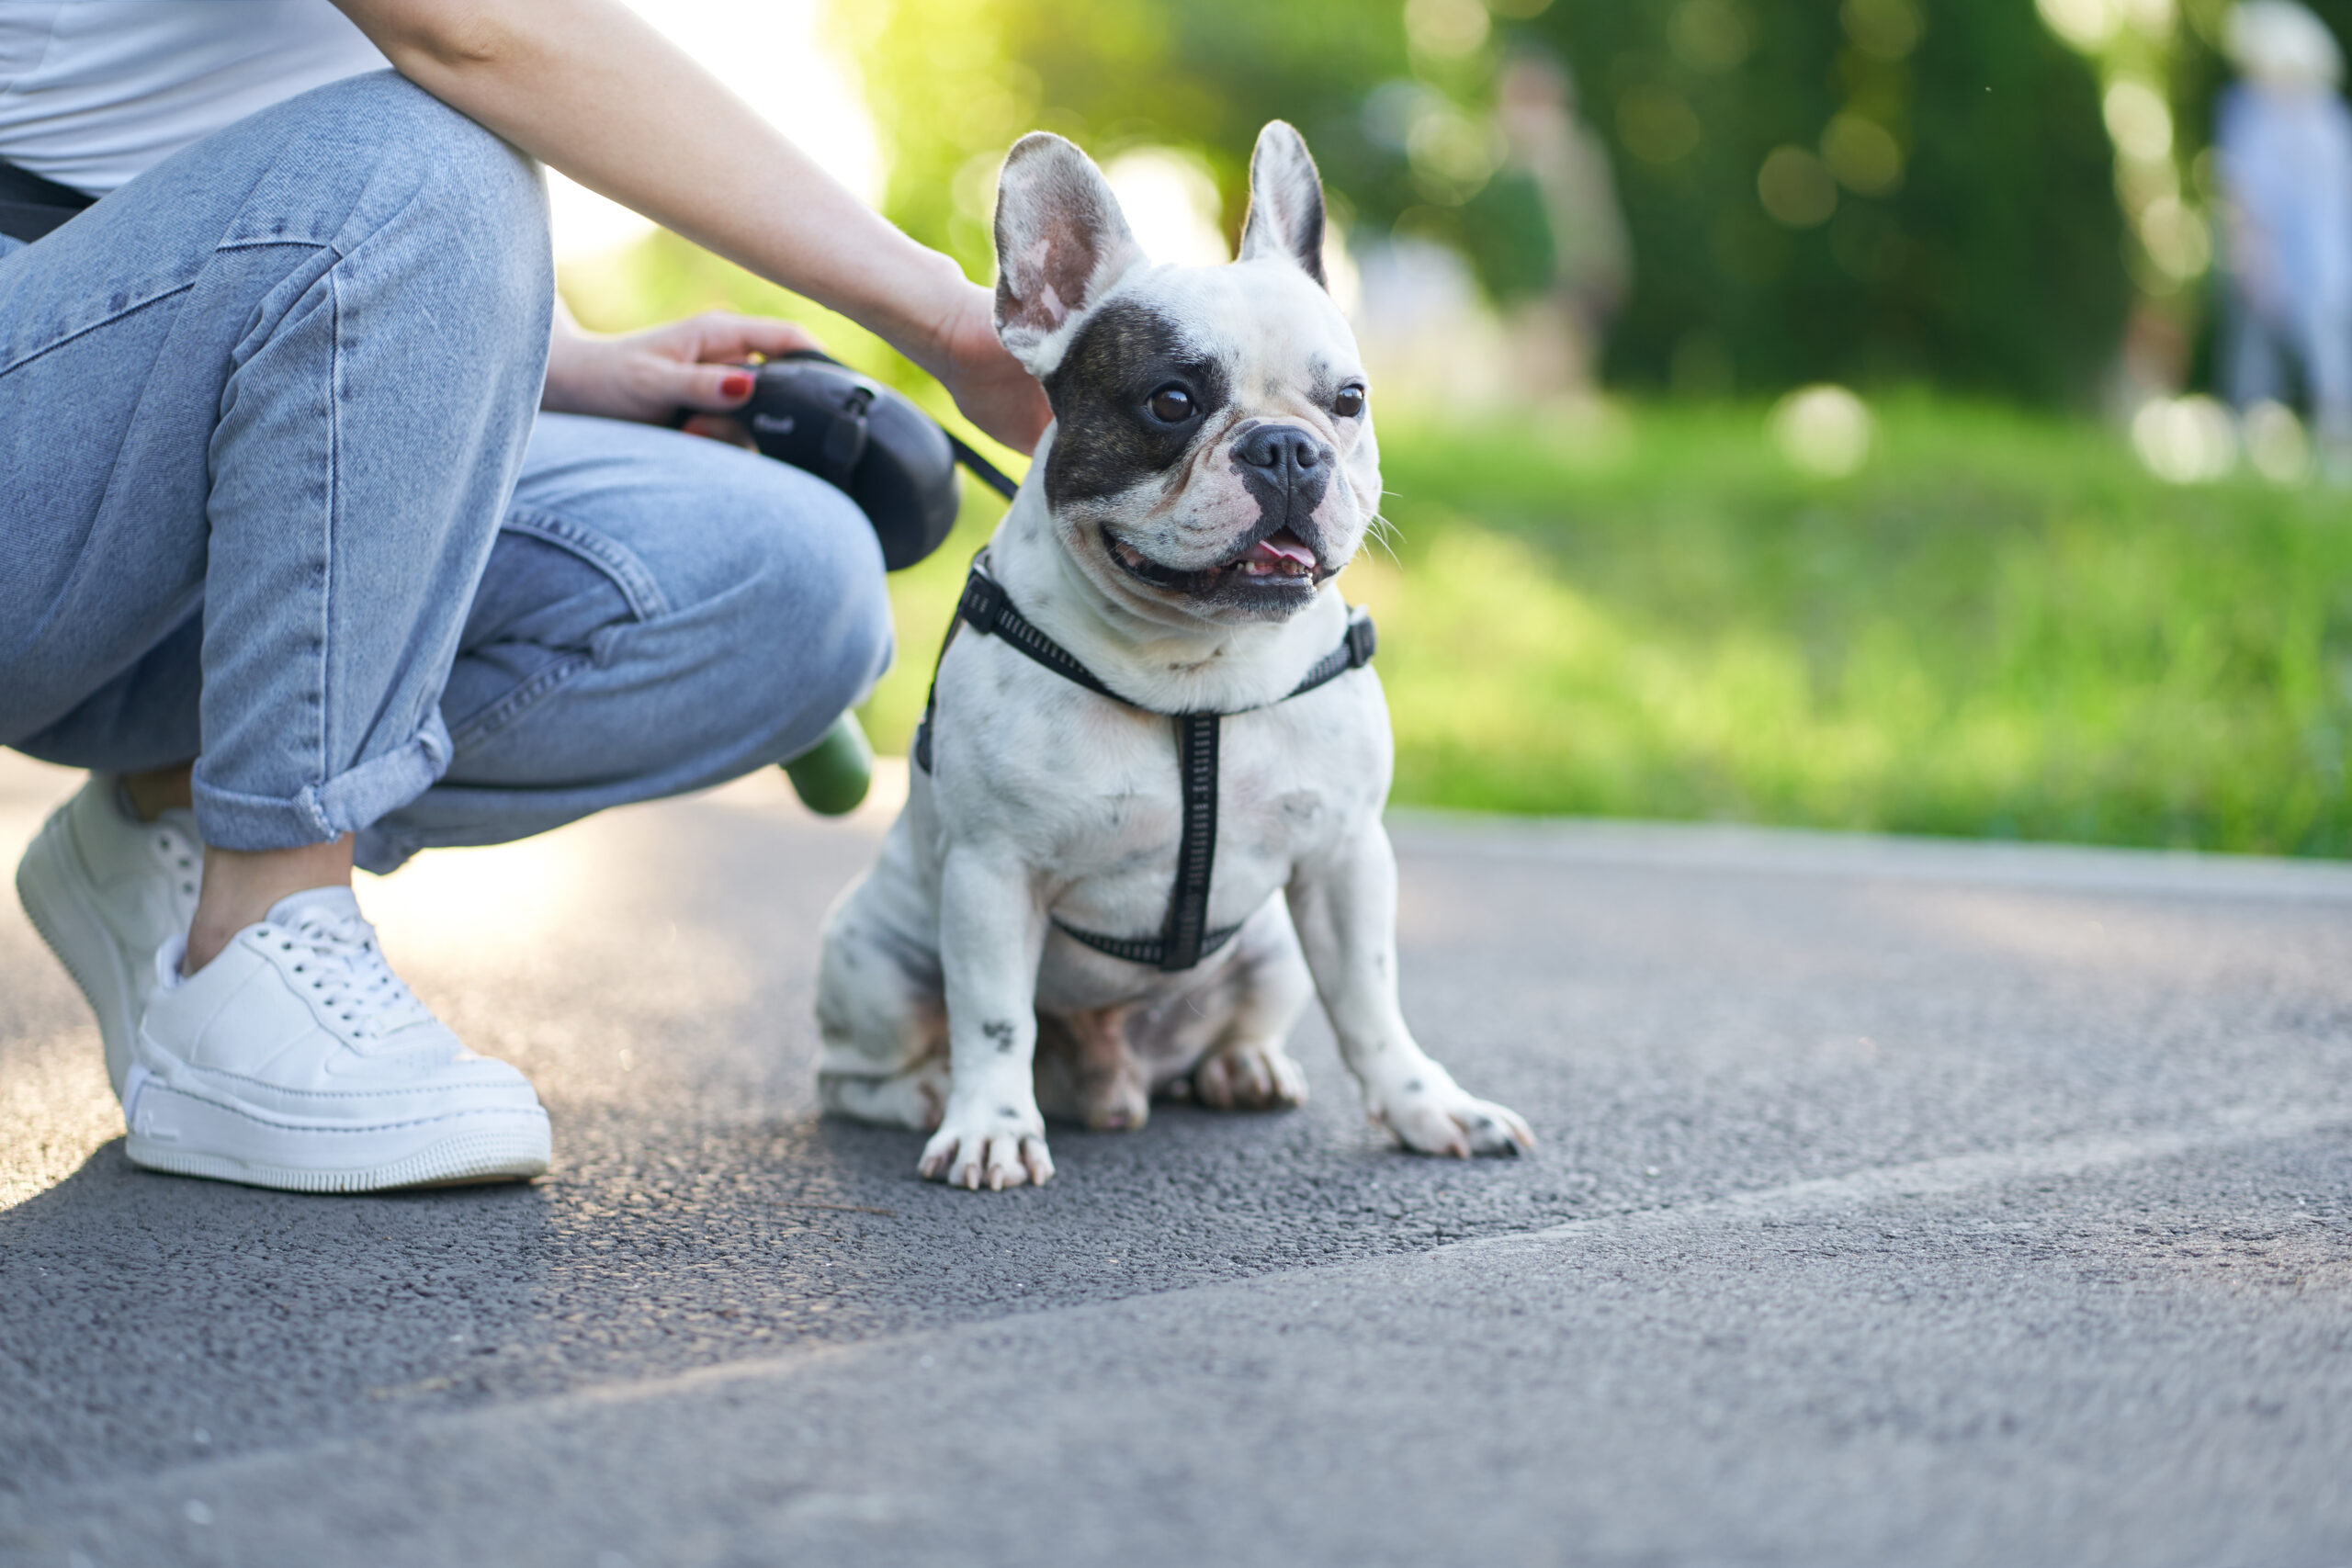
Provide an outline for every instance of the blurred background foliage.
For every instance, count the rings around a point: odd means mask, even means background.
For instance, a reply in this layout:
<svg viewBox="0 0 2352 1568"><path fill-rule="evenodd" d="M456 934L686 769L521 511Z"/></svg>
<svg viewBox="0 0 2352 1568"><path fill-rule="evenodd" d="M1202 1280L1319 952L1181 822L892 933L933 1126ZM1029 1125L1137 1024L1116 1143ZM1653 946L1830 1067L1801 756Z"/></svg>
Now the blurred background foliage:
<svg viewBox="0 0 2352 1568"><path fill-rule="evenodd" d="M2116 441L2026 411L1916 393L1881 403L1871 459L1843 479L1802 473L1758 435L1756 410L1739 404L1642 405L1605 428L1541 430L1521 423L1413 431L1383 449L1398 552L1360 561L1346 584L1382 617L1382 673L1397 722L1400 798L1464 807L1803 823L1825 827L2344 856L2352 848L2352 535L2340 494L2240 475L2205 486L2167 485Z"/></svg>
<svg viewBox="0 0 2352 1568"><path fill-rule="evenodd" d="M1611 340L1607 366L1620 377L1653 385L1670 379L1756 391L1818 378L1875 384L1917 380L2052 403L2088 404L2107 367L2127 303L2098 95L2085 66L2021 3L1965 3L1926 8L1911 0L1682 0L1676 5L1560 0L1525 28L1572 63L1597 126L1614 150L1638 270L1630 306Z"/></svg>
<svg viewBox="0 0 2352 1568"><path fill-rule="evenodd" d="M836 0L827 25L863 78L896 221L988 278L994 172L1011 141L1035 127L1066 133L1118 172L1122 155L1172 157L1229 242L1245 209L1247 152L1266 118L1299 124L1323 168L1375 380L1394 549L1359 558L1342 586L1379 613L1402 802L1528 812L1590 812L2333 855L2352 852L2352 517L2285 412L2257 428L2193 397L2217 313L2212 162L2206 150L2227 0ZM937 389L859 330L667 235L564 267L565 292L588 324L616 331L718 304L793 316L954 420ZM864 712L879 747L903 749L965 565L999 508L970 486L966 521L937 557L894 580L901 656ZM1435 255L1454 257L1476 310L1442 317L1430 354L1379 344L1397 284ZM1570 348L1531 385L1513 351L1549 332ZM1152 187L1155 207L1189 200L1182 179ZM2352 0L2316 0L2343 37Z"/></svg>
<svg viewBox="0 0 2352 1568"><path fill-rule="evenodd" d="M1306 133L1358 243L1402 230L1456 244L1499 304L1544 286L1560 236L1547 231L1525 171L1513 167L1495 115L1498 73L1514 58L1532 54L1566 67L1577 112L1608 149L1635 263L1629 299L1609 336L1605 368L1612 382L1713 393L1831 378L1883 383L1916 379L2051 403L2089 403L2110 360L2130 298L2096 76L2022 0L1924 7L1916 0L1415 0L1404 6L1345 0L887 0L839 11L843 36L861 60L892 165L887 208L910 230L986 276L992 169L1011 138L1036 125L1063 131L1102 158L1144 143L1194 149L1216 175L1229 231L1242 212L1247 152L1264 119L1288 118Z"/></svg>

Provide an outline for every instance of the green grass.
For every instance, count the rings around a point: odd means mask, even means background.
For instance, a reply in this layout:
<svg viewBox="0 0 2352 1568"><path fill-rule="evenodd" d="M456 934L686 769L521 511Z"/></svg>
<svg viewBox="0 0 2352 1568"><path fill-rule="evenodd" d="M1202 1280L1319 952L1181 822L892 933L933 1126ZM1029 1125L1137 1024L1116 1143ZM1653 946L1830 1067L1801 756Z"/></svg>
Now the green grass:
<svg viewBox="0 0 2352 1568"><path fill-rule="evenodd" d="M2318 854L2352 851L2352 516L2337 493L2241 481L2186 490L2155 482L2106 431L1920 399L1883 406L1872 461L1843 481L1801 478L1768 445L1757 409L1639 410L1612 429L1400 430L1383 446L1398 559L1374 562L1349 586L1383 616L1382 667L1398 728L1400 800L1486 809L1712 818L1905 831Z"/></svg>
<svg viewBox="0 0 2352 1568"><path fill-rule="evenodd" d="M1883 407L1871 461L1842 481L1801 477L1768 444L1757 408L1633 409L1579 424L1393 425L1382 432L1395 547L1360 557L1341 586L1375 610L1396 738L1398 801L1500 812L1600 814L2326 855L2352 852L2352 508L2339 493L2241 480L2187 490L2154 481L2105 430L1918 398ZM878 744L904 746L964 562L996 509L985 496L956 542L897 583L902 660L867 713Z"/></svg>

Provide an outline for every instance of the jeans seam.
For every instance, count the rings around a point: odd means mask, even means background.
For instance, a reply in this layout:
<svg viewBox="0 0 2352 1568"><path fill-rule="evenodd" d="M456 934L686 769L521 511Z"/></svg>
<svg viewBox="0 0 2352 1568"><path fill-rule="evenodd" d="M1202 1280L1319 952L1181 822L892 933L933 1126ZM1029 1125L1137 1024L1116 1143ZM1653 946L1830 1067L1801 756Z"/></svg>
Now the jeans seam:
<svg viewBox="0 0 2352 1568"><path fill-rule="evenodd" d="M573 653L556 661L505 694L451 734L453 752L494 737L519 720L528 709L582 671L593 668L597 660L589 653Z"/></svg>
<svg viewBox="0 0 2352 1568"><path fill-rule="evenodd" d="M334 612L337 595L335 543L339 530L341 491L338 481L340 451L339 391L341 381L343 336L340 291L332 263L321 276L328 289L328 307L332 317L326 379L326 495L320 620L320 647L316 689L320 694L316 772L322 780L332 775L330 771Z"/></svg>
<svg viewBox="0 0 2352 1568"><path fill-rule="evenodd" d="M338 264L348 257L334 241L311 238L272 237L266 239L225 239L215 243L213 252L274 248L292 248L326 251L334 254Z"/></svg>
<svg viewBox="0 0 2352 1568"><path fill-rule="evenodd" d="M190 291L195 286L195 280L191 279L112 311L101 318L43 344L19 358L0 366L0 376L5 376L36 361L89 333L102 329L175 297Z"/></svg>
<svg viewBox="0 0 2352 1568"><path fill-rule="evenodd" d="M194 288L198 280L194 277L175 284L143 299L132 301L0 367L2 377L35 361L92 332L97 331ZM334 252L340 260L340 254L331 243L291 239L232 243L225 242L214 245L215 252L275 246Z"/></svg>
<svg viewBox="0 0 2352 1568"><path fill-rule="evenodd" d="M511 506L503 525L573 553L601 570L621 593L636 621L648 622L668 614L671 607L652 575L635 556L598 533L575 525L557 514L537 507Z"/></svg>

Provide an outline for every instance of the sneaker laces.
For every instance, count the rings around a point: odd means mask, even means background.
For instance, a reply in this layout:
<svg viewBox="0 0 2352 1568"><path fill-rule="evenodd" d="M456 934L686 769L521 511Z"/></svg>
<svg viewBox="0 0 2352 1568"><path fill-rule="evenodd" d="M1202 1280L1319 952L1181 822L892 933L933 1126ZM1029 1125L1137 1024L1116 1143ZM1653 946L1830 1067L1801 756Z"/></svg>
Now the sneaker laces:
<svg viewBox="0 0 2352 1568"><path fill-rule="evenodd" d="M203 845L189 807L165 807L152 819L144 818L119 776L112 784L111 803L118 818L143 837L150 854L172 883L183 906L191 905L200 893Z"/></svg>
<svg viewBox="0 0 2352 1568"><path fill-rule="evenodd" d="M182 901L192 901L200 894L201 868L201 847L191 833L185 832L171 818L181 814L174 811L153 821L141 824L141 831L147 837L152 853L173 883Z"/></svg>
<svg viewBox="0 0 2352 1568"><path fill-rule="evenodd" d="M415 1023L433 1021L433 1015L391 969L381 954L373 927L357 910L307 907L290 912L274 932L283 951L296 954L290 971L344 1027L343 1031L352 1041L379 1040Z"/></svg>

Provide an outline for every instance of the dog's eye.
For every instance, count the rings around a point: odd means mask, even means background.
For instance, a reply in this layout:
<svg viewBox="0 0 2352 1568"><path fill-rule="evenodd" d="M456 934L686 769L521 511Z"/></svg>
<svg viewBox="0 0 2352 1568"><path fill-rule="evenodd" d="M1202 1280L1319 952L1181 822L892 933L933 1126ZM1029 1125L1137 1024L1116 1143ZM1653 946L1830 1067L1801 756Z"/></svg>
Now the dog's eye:
<svg viewBox="0 0 2352 1568"><path fill-rule="evenodd" d="M1363 413L1366 405L1367 392L1363 387L1351 385L1341 389L1334 400L1331 410L1338 418L1350 419L1357 417Z"/></svg>
<svg viewBox="0 0 2352 1568"><path fill-rule="evenodd" d="M1171 384L1153 392L1147 405L1154 417L1166 423L1174 424L1184 423L1193 415L1194 404L1191 394L1182 387Z"/></svg>

